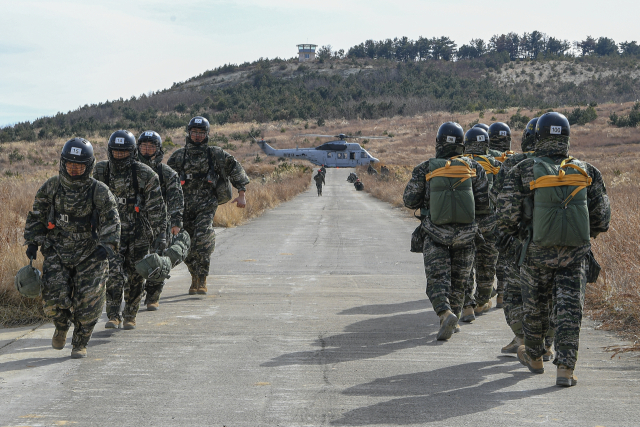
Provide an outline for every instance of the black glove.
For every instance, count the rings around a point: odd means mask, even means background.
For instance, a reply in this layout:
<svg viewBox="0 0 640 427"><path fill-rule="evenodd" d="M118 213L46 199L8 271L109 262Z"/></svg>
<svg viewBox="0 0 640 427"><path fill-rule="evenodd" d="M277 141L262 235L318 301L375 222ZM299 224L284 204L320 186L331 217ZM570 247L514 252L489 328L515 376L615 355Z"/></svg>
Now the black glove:
<svg viewBox="0 0 640 427"><path fill-rule="evenodd" d="M37 244L29 244L26 251L26 254L29 259L33 259L35 260L37 256L38 246Z"/></svg>
<svg viewBox="0 0 640 427"><path fill-rule="evenodd" d="M161 252L167 247L166 233L160 233L156 238L153 245L156 251Z"/></svg>
<svg viewBox="0 0 640 427"><path fill-rule="evenodd" d="M106 250L103 246L98 246L94 252L94 256L97 261L103 261L107 259L108 255L107 251Z"/></svg>

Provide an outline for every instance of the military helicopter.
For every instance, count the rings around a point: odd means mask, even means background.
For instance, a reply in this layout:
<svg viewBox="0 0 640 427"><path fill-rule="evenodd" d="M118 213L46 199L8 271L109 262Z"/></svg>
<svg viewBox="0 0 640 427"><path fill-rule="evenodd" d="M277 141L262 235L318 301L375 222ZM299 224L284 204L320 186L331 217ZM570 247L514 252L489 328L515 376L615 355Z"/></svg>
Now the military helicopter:
<svg viewBox="0 0 640 427"><path fill-rule="evenodd" d="M360 165L366 165L379 162L379 160L371 155L357 143L346 142L347 139L388 139L388 137L356 136L341 134L335 136L329 135L307 134L299 134L298 136L303 136L329 138L338 138L338 140L329 141L317 147L313 148L275 149L263 140L257 142L266 155L295 159L307 160L315 165L333 168L351 168Z"/></svg>

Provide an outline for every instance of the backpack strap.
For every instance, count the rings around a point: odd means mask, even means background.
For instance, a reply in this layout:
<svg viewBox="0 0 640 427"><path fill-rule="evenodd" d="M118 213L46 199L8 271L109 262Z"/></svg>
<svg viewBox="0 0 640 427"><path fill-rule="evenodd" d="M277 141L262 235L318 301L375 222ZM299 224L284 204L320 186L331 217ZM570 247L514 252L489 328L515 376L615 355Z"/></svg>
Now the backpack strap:
<svg viewBox="0 0 640 427"><path fill-rule="evenodd" d="M456 187L468 179L476 176L476 170L470 168L467 164L461 165L451 166L451 162L452 161L448 160L445 166L428 173L425 177L427 182L436 177L457 178L461 178L454 187Z"/></svg>
<svg viewBox="0 0 640 427"><path fill-rule="evenodd" d="M164 185L164 176L163 172L162 163L158 163L157 166L156 172L158 176L160 184L162 195L164 200L166 201L166 189Z"/></svg>
<svg viewBox="0 0 640 427"><path fill-rule="evenodd" d="M474 159L475 160L484 168L486 172L493 175L497 175L500 171L500 167L494 167L486 156L480 155L472 155ZM483 160L476 160L476 158L479 158Z"/></svg>
<svg viewBox="0 0 640 427"><path fill-rule="evenodd" d="M576 186L576 189L560 204L563 208L583 189L591 185L592 179L583 168L577 165L569 163L568 162L574 158L570 157L561 162L558 175L548 175L542 176L535 180L530 182L530 189L565 186ZM567 175L563 169L568 167L572 168L580 172L577 174L571 174Z"/></svg>
<svg viewBox="0 0 640 427"><path fill-rule="evenodd" d="M107 161L106 167L103 171L103 181L109 188L110 178L110 165Z"/></svg>

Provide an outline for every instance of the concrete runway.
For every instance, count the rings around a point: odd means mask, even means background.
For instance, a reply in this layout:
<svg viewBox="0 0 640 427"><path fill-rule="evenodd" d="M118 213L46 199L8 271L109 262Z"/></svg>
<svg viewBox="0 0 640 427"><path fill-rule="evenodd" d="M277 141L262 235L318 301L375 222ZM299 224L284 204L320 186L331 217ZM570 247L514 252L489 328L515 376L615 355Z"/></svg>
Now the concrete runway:
<svg viewBox="0 0 640 427"><path fill-rule="evenodd" d="M583 324L577 386L568 389L555 387L555 366L546 362L544 375L533 375L513 357L500 355L500 348L513 338L501 310L493 309L444 343L435 340L439 323L426 298L422 256L409 252L410 235L418 222L346 183L349 170L329 170L323 197L317 197L315 187L248 224L219 232L206 296L188 296L189 276L184 266L177 269L163 291L159 312L140 311L137 330L104 330L105 315L97 325L85 360L70 360L70 336L63 351L51 349L52 326L0 330L0 426L398 426L515 426L537 424L553 426L640 426L640 363L632 354L613 358L603 347L622 343L616 336L595 330L591 321Z"/></svg>

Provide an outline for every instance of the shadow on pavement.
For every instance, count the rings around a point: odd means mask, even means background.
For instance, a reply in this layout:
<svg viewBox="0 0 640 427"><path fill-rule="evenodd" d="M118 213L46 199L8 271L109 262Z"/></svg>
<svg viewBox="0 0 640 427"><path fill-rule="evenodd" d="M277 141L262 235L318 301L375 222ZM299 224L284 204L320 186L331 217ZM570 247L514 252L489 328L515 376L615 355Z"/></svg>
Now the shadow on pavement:
<svg viewBox="0 0 640 427"><path fill-rule="evenodd" d="M350 396L364 396L372 398L394 397L394 399L346 412L342 417L331 422L331 425L341 426L382 425L404 425L443 421L455 417L484 412L493 408L503 405L505 401L527 398L563 390L554 386L536 390L506 391L501 390L515 385L520 381L530 378L532 374L523 371L521 363L501 359L496 361L475 362L438 369L431 371L382 378L344 390L341 395ZM482 420L478 419L478 425L483 425ZM495 375L498 379L490 379Z"/></svg>
<svg viewBox="0 0 640 427"><path fill-rule="evenodd" d="M0 372L18 371L46 366L64 362L70 360L71 347L60 350L60 357L49 357L27 358L4 363L0 364Z"/></svg>
<svg viewBox="0 0 640 427"><path fill-rule="evenodd" d="M428 299L422 299L424 300L411 301L395 304L384 304L368 305L356 307L338 313L338 315L381 315L420 310L424 310L426 308L431 308L431 305Z"/></svg>

